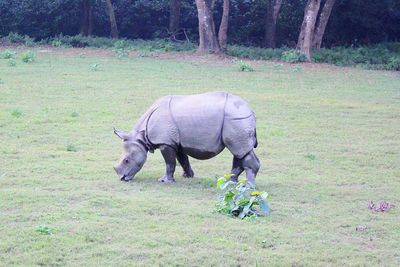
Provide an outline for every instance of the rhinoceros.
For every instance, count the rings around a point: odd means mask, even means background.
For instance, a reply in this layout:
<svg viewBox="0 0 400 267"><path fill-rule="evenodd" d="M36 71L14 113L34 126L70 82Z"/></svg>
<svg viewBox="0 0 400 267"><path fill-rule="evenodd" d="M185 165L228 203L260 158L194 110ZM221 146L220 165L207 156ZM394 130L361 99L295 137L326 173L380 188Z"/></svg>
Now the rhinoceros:
<svg viewBox="0 0 400 267"><path fill-rule="evenodd" d="M256 120L255 115L248 103L238 96L225 92L211 92L202 94L188 95L177 95L165 96L157 100L141 117L130 132L125 132L114 128L114 133L123 140L124 151L121 160L114 168L121 180L126 181L132 180L136 173L140 171L146 160L148 152L152 152L159 148L166 164L166 174L157 180L161 182L175 182L174 175L177 159L183 169L183 177L194 177L188 156L202 160L209 159L218 155L226 146L233 155L233 160L231 172L231 180L237 181L240 174L245 170L247 179L254 184L260 163L253 149L257 147L256 126Z"/></svg>

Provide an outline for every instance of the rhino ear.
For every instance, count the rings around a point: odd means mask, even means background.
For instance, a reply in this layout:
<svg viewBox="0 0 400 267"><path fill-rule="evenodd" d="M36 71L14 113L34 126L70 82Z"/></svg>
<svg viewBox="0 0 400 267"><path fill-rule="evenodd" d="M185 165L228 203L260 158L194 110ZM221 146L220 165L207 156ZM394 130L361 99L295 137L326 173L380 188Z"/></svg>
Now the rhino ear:
<svg viewBox="0 0 400 267"><path fill-rule="evenodd" d="M123 131L113 128L114 132L118 137L124 141L128 139L129 135L129 134Z"/></svg>

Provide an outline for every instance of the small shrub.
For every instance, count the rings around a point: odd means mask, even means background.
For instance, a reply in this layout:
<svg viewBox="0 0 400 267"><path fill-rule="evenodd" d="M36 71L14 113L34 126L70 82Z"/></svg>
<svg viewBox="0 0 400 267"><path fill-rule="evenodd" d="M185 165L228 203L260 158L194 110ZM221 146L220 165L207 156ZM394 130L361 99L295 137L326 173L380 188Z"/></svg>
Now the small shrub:
<svg viewBox="0 0 400 267"><path fill-rule="evenodd" d="M56 47L60 47L64 44L60 41L62 40L57 39L53 39L51 42L51 46Z"/></svg>
<svg viewBox="0 0 400 267"><path fill-rule="evenodd" d="M282 54L281 60L282 60L289 63L294 63L305 62L307 58L306 57L306 56L298 51L291 49L292 50L284 51Z"/></svg>
<svg viewBox="0 0 400 267"><path fill-rule="evenodd" d="M253 72L254 70L254 69L251 64L244 62L245 61L240 61L239 64L239 70L245 72Z"/></svg>
<svg viewBox="0 0 400 267"><path fill-rule="evenodd" d="M25 36L18 34L19 33L10 32L6 38L6 40L10 43L19 43L21 44L25 42Z"/></svg>
<svg viewBox="0 0 400 267"><path fill-rule="evenodd" d="M16 52L12 50L7 49L0 54L0 58L5 59L10 59L15 58L16 54Z"/></svg>
<svg viewBox="0 0 400 267"><path fill-rule="evenodd" d="M77 148L72 144L67 144L66 150L70 152L77 152Z"/></svg>
<svg viewBox="0 0 400 267"><path fill-rule="evenodd" d="M21 58L22 62L26 63L30 63L35 61L35 55L33 52L29 51L26 51L21 54Z"/></svg>
<svg viewBox="0 0 400 267"><path fill-rule="evenodd" d="M392 57L389 60L388 64L387 62L387 69L392 70L400 71L400 57Z"/></svg>
<svg viewBox="0 0 400 267"><path fill-rule="evenodd" d="M131 46L130 45L129 41L123 39L115 41L113 45L114 49L127 49Z"/></svg>
<svg viewBox="0 0 400 267"><path fill-rule="evenodd" d="M41 233L39 234L50 235L53 233L53 230L49 227L45 225L38 225L36 228L36 232Z"/></svg>
<svg viewBox="0 0 400 267"><path fill-rule="evenodd" d="M242 219L248 217L253 220L256 217L269 215L270 211L267 199L269 199L269 194L265 192L256 191L254 185L245 179L240 179L237 183L230 180L231 175L226 175L217 180L217 186L221 191L216 207L217 212L218 212Z"/></svg>
<svg viewBox="0 0 400 267"><path fill-rule="evenodd" d="M12 111L11 114L12 116L18 118L22 117L23 113L20 111L16 109Z"/></svg>
<svg viewBox="0 0 400 267"><path fill-rule="evenodd" d="M24 36L24 40L23 42L25 46L32 47L35 45L34 39L30 37L27 35Z"/></svg>
<svg viewBox="0 0 400 267"><path fill-rule="evenodd" d="M16 61L14 59L10 58L7 63L8 66L11 67L15 67L16 65Z"/></svg>

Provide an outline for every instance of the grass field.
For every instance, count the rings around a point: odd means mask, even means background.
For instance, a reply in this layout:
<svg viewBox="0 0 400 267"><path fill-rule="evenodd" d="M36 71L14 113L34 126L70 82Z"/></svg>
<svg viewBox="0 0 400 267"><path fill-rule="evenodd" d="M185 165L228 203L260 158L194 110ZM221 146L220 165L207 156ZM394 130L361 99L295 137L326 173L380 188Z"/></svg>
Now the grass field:
<svg viewBox="0 0 400 267"><path fill-rule="evenodd" d="M61 266L260 266L399 266L400 261L400 73L331 67L324 65L284 65L272 62L252 62L256 72L238 72L238 63L233 60L189 55L171 55L166 58L132 57L120 60L114 55L102 50L35 48L36 62L23 64L17 57L17 65L11 68L3 58L0 65L0 266L22 265ZM190 94L224 89L246 99L256 112L259 146L256 150L262 165L257 181L258 188L270 193L271 216L253 221L241 221L213 212L217 194L214 177L229 172L232 158L227 150L209 161L191 160L196 178L186 179L181 177L178 169L175 184L158 184L157 179L164 173L164 163L159 151L149 155L148 161L132 183L121 183L112 168L122 152L121 142L112 132L113 127L129 130L145 109L158 97L169 94ZM368 202L386 200L398 206L386 213L374 213L367 208ZM363 231L355 231L359 225L368 227Z"/></svg>

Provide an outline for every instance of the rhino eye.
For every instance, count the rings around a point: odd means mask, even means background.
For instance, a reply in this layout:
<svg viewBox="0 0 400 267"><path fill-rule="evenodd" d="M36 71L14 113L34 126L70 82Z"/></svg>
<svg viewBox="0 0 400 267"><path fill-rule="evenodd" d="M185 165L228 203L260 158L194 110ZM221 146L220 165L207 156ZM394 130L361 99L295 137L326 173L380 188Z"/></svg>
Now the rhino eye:
<svg viewBox="0 0 400 267"><path fill-rule="evenodd" d="M124 163L128 164L130 162L128 161L130 160L126 159L125 158Z"/></svg>

